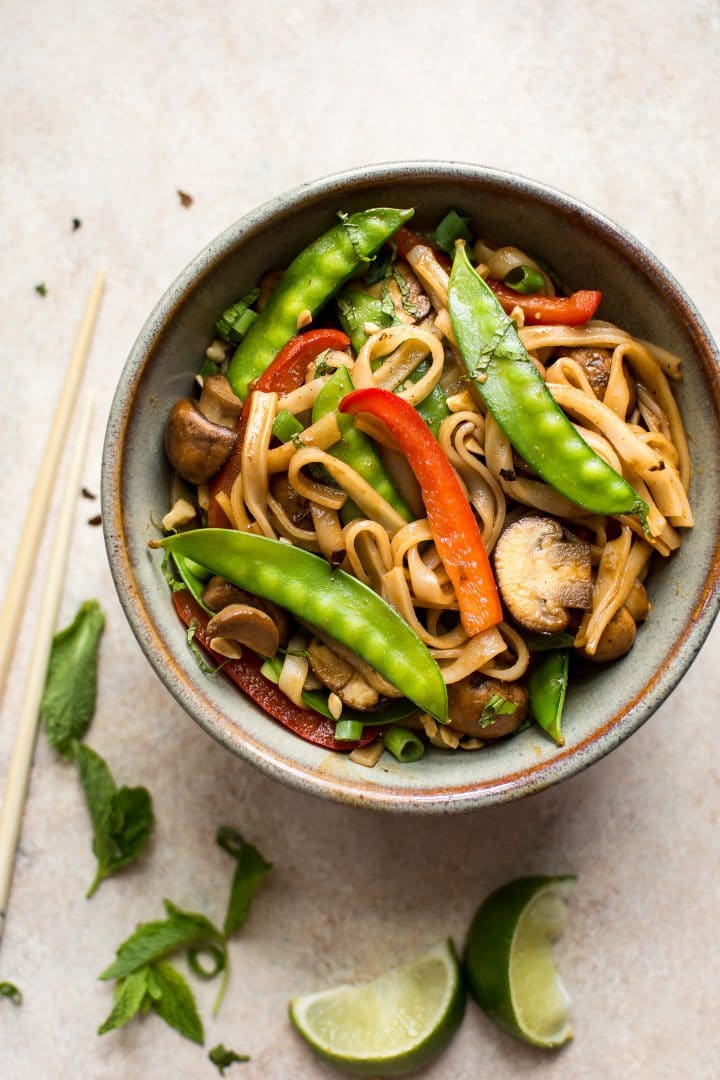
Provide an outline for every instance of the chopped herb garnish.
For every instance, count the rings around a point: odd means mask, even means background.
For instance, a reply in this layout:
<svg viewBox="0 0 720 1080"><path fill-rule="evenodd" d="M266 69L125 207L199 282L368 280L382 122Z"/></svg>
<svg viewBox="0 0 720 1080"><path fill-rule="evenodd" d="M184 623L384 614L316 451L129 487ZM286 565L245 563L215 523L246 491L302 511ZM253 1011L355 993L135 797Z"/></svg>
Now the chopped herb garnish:
<svg viewBox="0 0 720 1080"><path fill-rule="evenodd" d="M177 193L179 197L181 205L185 208L189 208L193 203L193 197L187 193L179 189L178 188Z"/></svg>
<svg viewBox="0 0 720 1080"><path fill-rule="evenodd" d="M233 1050L225 1048L221 1042L211 1049L208 1054L209 1061L217 1067L221 1076L225 1076L225 1069L235 1063L244 1063L250 1061L250 1056L243 1054L238 1054Z"/></svg>
<svg viewBox="0 0 720 1080"><path fill-rule="evenodd" d="M72 220L72 232L76 231L80 229L82 225L81 219L74 217Z"/></svg>
<svg viewBox="0 0 720 1080"><path fill-rule="evenodd" d="M387 277L395 258L395 252L388 248L384 248L380 252L372 261L369 266L365 278L365 282L369 285L375 284Z"/></svg>
<svg viewBox="0 0 720 1080"><path fill-rule="evenodd" d="M45 282L39 283L34 286L35 291L41 296L44 297L47 295L47 288Z"/></svg>
<svg viewBox="0 0 720 1080"><path fill-rule="evenodd" d="M197 630L197 623L193 619L187 628L186 635L187 643L201 671L205 674L211 677L216 675L228 661L222 663L215 667L208 664L205 660L199 646L195 641L195 637ZM180 587L185 588L184 583ZM171 586L175 592L175 586Z"/></svg>
<svg viewBox="0 0 720 1080"><path fill-rule="evenodd" d="M87 731L95 710L97 691L97 666L99 645L105 622L105 617L97 601L91 599L81 605L71 624L57 633L53 640L40 710L48 740L53 748L66 759L70 759L73 740L81 739Z"/></svg>
<svg viewBox="0 0 720 1080"><path fill-rule="evenodd" d="M371 261L369 257L361 253L365 236L358 236L358 227L357 223L353 221L350 215L340 210L337 214L338 219L345 230L356 257L360 262L368 263Z"/></svg>
<svg viewBox="0 0 720 1080"><path fill-rule="evenodd" d="M432 239L437 246L451 256L454 256L456 240L463 239L468 243L472 243L472 237L468 226L470 217L458 214L455 210L451 210L441 221L432 235Z"/></svg>
<svg viewBox="0 0 720 1080"><path fill-rule="evenodd" d="M421 318L422 314L412 300L408 283L403 273L399 270L397 266L392 266L393 277L401 295L402 306L407 313L414 318Z"/></svg>
<svg viewBox="0 0 720 1080"><path fill-rule="evenodd" d="M485 704L478 722L479 728L486 728L493 724L498 716L513 714L517 709L517 705L498 694L493 694Z"/></svg>
<svg viewBox="0 0 720 1080"><path fill-rule="evenodd" d="M247 918L254 895L260 885L272 867L262 856L253 845L246 842L237 831L229 827L222 827L217 830L216 843L235 860L237 864L233 878L224 927L224 933L226 938L242 929Z"/></svg>
<svg viewBox="0 0 720 1080"><path fill-rule="evenodd" d="M19 988L7 980L2 982L0 982L0 997L8 999L16 1006L22 1005L23 995Z"/></svg>
<svg viewBox="0 0 720 1080"><path fill-rule="evenodd" d="M122 787L118 789L107 765L100 755L85 745L75 742L73 749L94 831L92 847L98 863L95 877L86 895L90 898L104 879L114 874L137 858L145 847L150 836L154 820L151 796L145 787Z"/></svg>
<svg viewBox="0 0 720 1080"><path fill-rule="evenodd" d="M205 359L199 373L203 377L210 376L219 374L220 370L219 365L210 360Z"/></svg>

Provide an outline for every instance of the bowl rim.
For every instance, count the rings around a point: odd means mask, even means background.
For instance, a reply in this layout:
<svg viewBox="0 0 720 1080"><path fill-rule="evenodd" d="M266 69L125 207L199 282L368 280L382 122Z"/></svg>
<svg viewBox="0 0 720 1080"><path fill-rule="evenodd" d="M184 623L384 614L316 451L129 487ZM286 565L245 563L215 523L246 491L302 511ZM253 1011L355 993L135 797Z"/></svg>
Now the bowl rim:
<svg viewBox="0 0 720 1080"><path fill-rule="evenodd" d="M427 159L389 162L349 169L311 181L272 198L228 226L190 261L161 297L142 327L121 373L110 410L102 460L102 513L105 542L114 584L131 629L159 678L182 706L217 741L270 776L302 791L361 807L404 813L440 813L473 811L535 793L584 770L615 748L643 725L678 684L697 655L720 608L720 536L715 536L709 570L692 613L659 669L653 670L643 688L601 727L548 760L495 779L449 787L422 789L411 795L401 788L383 787L369 791L365 785L304 766L259 742L232 722L180 668L152 618L129 559L122 500L125 447L135 396L165 326L184 301L233 249L280 212L299 211L306 201L375 183L438 180L494 186L572 215L642 274L670 306L691 337L720 421L720 353L700 313L681 285L649 249L617 223L571 195L517 173L470 163Z"/></svg>

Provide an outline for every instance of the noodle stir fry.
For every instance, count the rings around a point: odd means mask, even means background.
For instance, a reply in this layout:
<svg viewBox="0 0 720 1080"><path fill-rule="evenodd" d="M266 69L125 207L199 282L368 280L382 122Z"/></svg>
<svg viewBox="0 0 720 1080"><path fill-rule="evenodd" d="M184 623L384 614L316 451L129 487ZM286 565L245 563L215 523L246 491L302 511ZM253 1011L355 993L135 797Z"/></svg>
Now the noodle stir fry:
<svg viewBox="0 0 720 1080"><path fill-rule="evenodd" d="M668 558L694 520L688 499L690 464L686 436L670 383L680 378L680 358L595 316L602 296L590 289L559 296L559 281L527 252L472 237L468 221L452 210L430 235L407 229L411 211L380 209L349 215L222 315L198 380L200 395L176 402L166 424L166 448L175 473L171 509L163 520L166 575L193 648L198 642L264 710L302 737L372 766L386 748L401 761L418 760L428 743L446 750L477 750L536 721L561 746L563 700L574 663L615 661L630 651L650 608L644 584L652 554Z"/></svg>

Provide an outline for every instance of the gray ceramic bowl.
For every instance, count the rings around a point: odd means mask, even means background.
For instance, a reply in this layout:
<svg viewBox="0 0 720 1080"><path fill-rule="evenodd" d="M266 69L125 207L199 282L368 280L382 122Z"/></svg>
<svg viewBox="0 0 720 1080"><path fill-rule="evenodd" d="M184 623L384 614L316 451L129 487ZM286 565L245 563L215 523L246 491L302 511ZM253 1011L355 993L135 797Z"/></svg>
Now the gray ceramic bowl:
<svg viewBox="0 0 720 1080"><path fill-rule="evenodd" d="M645 248L616 225L568 196L521 177L471 165L421 162L366 167L315 182L272 200L240 220L207 246L168 289L143 327L122 374L110 414L103 466L103 518L108 554L120 599L141 647L164 684L204 729L228 749L277 779L308 792L349 803L391 811L437 813L473 810L535 792L578 772L614 749L650 717L690 666L718 610L720 483L718 354L697 311L674 279ZM417 765L399 765L386 753L372 771L300 740L251 704L223 678L208 679L198 670L172 607L157 553L145 547L168 496L169 474L162 447L164 422L172 402L188 392L218 313L256 282L263 271L287 264L303 246L333 223L335 212L382 205L416 207L416 222L429 226L452 206L471 214L475 231L544 255L570 284L603 290L602 315L682 356L685 375L678 395L691 440L694 474L691 495L699 520L675 557L654 568L648 587L655 610L628 657L580 680L569 691L564 726L568 742L560 751L536 728L478 753L448 753L431 749Z"/></svg>

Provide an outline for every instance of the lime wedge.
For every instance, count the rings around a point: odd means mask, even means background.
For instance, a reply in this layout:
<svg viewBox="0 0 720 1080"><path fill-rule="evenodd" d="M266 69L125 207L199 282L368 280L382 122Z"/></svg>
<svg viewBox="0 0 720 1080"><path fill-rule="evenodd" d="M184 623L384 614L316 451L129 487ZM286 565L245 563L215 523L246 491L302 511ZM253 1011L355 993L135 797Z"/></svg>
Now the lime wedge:
<svg viewBox="0 0 720 1080"><path fill-rule="evenodd" d="M342 985L329 990L293 999L289 1007L290 1018L299 1033L317 1055L341 1070L363 1076L399 1076L425 1065L444 1049L459 1025L464 1011L465 994L455 950L450 938L438 943L413 963L394 969L363 985L358 986Z"/></svg>
<svg viewBox="0 0 720 1080"><path fill-rule="evenodd" d="M477 911L469 932L464 961L468 985L477 1002L490 1017L508 1032L534 1045L547 1048L558 1047L572 1038L572 1027L568 1020L569 997L555 968L551 947L566 925L565 899L575 881L574 877L537 877L519 878L502 887L489 896Z"/></svg>

